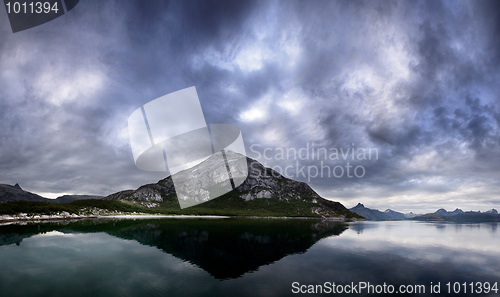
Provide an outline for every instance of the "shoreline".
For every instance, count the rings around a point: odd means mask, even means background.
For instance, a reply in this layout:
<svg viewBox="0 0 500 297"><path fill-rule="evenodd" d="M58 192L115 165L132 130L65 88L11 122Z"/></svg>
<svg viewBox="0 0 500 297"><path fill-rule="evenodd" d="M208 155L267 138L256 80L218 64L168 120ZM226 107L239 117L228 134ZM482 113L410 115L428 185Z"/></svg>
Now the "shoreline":
<svg viewBox="0 0 500 297"><path fill-rule="evenodd" d="M188 219L193 218L216 219L221 219L234 218L230 216L205 215L175 215L153 214L119 214L117 215L101 215L97 217L100 218L107 218L130 219L147 219L151 218L156 219L165 218Z"/></svg>
<svg viewBox="0 0 500 297"><path fill-rule="evenodd" d="M256 216L230 216L208 215L175 215L153 214L121 214L99 215L95 214L91 215L78 215L74 214L52 215L39 215L29 216L25 214L20 215L0 215L0 224L6 224L20 222L40 222L68 220L95 219L97 218L102 219L110 218L117 219L190 219L278 219L283 220L287 219L310 220L326 220L340 222L350 222L361 221L358 219L347 219L343 217L284 217L262 216L264 217Z"/></svg>
<svg viewBox="0 0 500 297"><path fill-rule="evenodd" d="M45 215L36 216L30 217L19 217L7 215L0 215L0 226L13 223L24 222L38 222L61 221L65 221L85 219L92 219L100 217L95 215L83 216L75 215L71 216Z"/></svg>

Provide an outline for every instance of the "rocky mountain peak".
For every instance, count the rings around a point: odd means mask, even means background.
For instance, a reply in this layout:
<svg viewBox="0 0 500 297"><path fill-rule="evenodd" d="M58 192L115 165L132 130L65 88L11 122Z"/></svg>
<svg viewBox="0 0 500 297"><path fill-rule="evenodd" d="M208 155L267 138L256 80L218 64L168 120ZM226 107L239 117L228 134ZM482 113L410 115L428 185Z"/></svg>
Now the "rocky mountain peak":
<svg viewBox="0 0 500 297"><path fill-rule="evenodd" d="M238 186L234 190L240 193L239 197L247 201L264 198L277 198L281 200L296 199L306 199L312 200L322 198L305 183L300 182L288 179L272 169L266 167L256 160L246 157L247 163L247 168L241 167L241 162L237 162L242 155L230 151L226 151L225 153L228 166L233 178L240 178L248 173L246 179ZM133 199L161 201L161 194L166 195L175 195L175 187L171 176L159 181L157 186L153 185L147 185L140 188L132 195ZM211 175L212 179L217 180L217 176L213 177L221 167L225 169L225 165L215 158L209 158L197 166L178 173L189 176L189 178L201 180L203 175Z"/></svg>
<svg viewBox="0 0 500 297"><path fill-rule="evenodd" d="M405 220L406 216L402 213L388 209L384 211L383 212L376 209L373 209L365 207L362 203L358 203L356 206L350 209L353 212L369 220Z"/></svg>
<svg viewBox="0 0 500 297"><path fill-rule="evenodd" d="M281 200L298 199L308 199L312 200L322 198L315 192L307 184L289 179L283 176L277 172L271 169L266 167L257 161L247 157L248 171L248 176L244 182L234 190L243 193L239 196L246 201L261 198L277 198Z"/></svg>
<svg viewBox="0 0 500 297"><path fill-rule="evenodd" d="M157 183L144 185L135 190L128 190L109 195L104 199L126 200L141 204L151 202L160 203L166 201L176 204L178 192L176 180L195 180L198 186L191 189L187 188L181 190L186 191L193 191L194 196L207 191L212 181L227 182L223 177L229 169L236 188L217 198L216 202L220 204L225 199L232 199L239 198L249 205L244 208L252 207L251 201L258 199L270 199L274 205L282 203L285 209L289 203L300 201L303 205L308 205L309 212L324 217L332 216L336 217L345 215L354 216L340 203L327 200L319 196L310 186L305 183L292 180L285 177L273 170L264 166L260 162L231 151L225 151L226 162L221 158L213 155L196 166L176 173L161 180ZM280 207L275 207L272 211L279 211ZM231 202L230 205L242 205L240 204ZM241 162L242 158L247 162Z"/></svg>
<svg viewBox="0 0 500 297"><path fill-rule="evenodd" d="M434 214L445 216L452 216L454 215L463 213L463 211L461 209L457 208L453 211L446 211L445 209L441 208L442 209L438 209Z"/></svg>
<svg viewBox="0 0 500 297"><path fill-rule="evenodd" d="M43 201L50 200L30 192L25 191L16 183L14 186L5 184L0 184L0 203L12 201Z"/></svg>

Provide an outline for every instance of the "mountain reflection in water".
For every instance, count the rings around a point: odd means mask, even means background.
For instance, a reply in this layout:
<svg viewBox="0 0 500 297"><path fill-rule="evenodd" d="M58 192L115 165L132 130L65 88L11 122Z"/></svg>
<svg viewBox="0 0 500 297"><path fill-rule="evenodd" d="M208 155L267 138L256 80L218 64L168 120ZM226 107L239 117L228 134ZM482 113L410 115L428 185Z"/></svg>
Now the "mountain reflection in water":
<svg viewBox="0 0 500 297"><path fill-rule="evenodd" d="M74 296L236 296L294 296L291 284L321 285L327 282L345 285L362 282L378 285L423 285L426 291L422 294L397 294L399 296L473 296L469 293L449 294L446 290L447 284L482 283L499 286L500 272L500 236L497 223L462 224L417 222L413 221L357 222L344 225L330 221L310 220L210 219L162 219L134 220L100 219L83 221L0 226L0 296L67 296L69 291ZM430 284L441 286L441 293L430 293ZM499 294L493 291L474 294L474 296L491 296ZM358 296L388 296L364 291Z"/></svg>
<svg viewBox="0 0 500 297"><path fill-rule="evenodd" d="M0 245L16 244L21 245L23 239L35 235L53 231L58 231L64 233L88 233L103 232L116 237L129 240L134 240L144 245L154 246L175 257L196 265L204 270L217 279L224 279L237 278L248 272L256 270L260 267L272 263L292 254L304 253L320 239L339 235L348 228L346 224L330 221L306 220L218 219L158 219L136 220L106 219L96 219L70 222L40 223L30 223L26 225L12 225L0 226Z"/></svg>

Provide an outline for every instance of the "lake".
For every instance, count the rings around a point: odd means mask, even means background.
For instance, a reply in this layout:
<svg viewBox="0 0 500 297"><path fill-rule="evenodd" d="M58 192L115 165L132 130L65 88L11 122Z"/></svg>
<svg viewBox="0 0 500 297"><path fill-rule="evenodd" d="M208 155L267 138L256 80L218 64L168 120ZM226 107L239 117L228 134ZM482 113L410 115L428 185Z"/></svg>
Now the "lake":
<svg viewBox="0 0 500 297"><path fill-rule="evenodd" d="M497 223L465 224L448 224L407 221L338 223L318 220L240 219L95 219L89 220L0 225L0 296L278 296L310 295L314 292L326 295L348 291L350 296L387 296L391 291L398 296L500 296L500 239Z"/></svg>

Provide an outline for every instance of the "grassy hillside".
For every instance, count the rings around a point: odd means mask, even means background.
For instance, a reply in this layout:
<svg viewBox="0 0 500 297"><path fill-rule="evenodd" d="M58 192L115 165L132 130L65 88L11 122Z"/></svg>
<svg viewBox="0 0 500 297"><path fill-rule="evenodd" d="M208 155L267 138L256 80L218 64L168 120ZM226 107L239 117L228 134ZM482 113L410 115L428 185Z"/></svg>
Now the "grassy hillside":
<svg viewBox="0 0 500 297"><path fill-rule="evenodd" d="M240 198L238 193L231 192L211 201L185 209L180 209L179 204L175 196L169 197L165 197L164 201L159 203L159 207L152 208L142 207L135 204L131 201L127 201L123 202L114 200L80 200L69 203L56 204L41 202L20 201L4 203L0 203L0 214L7 214L12 215L21 213L36 214L54 214L65 211L70 213L81 214L95 213L96 210L100 210L115 211L125 213L137 212L148 213L155 213L179 215L222 215L226 216L291 217L322 217L319 215L311 212L312 208L318 207L318 204L306 200L292 199L289 201L283 201L276 198L264 199L255 199L251 201L246 201ZM329 206L337 212L344 215L348 218L361 218L355 214L338 206L333 202L328 202Z"/></svg>
<svg viewBox="0 0 500 297"><path fill-rule="evenodd" d="M90 214L96 210L103 210L123 212L142 212L146 210L137 206L123 203L118 201L106 200L79 200L69 203L64 203L58 204L45 202L27 201L17 201L4 203L0 203L0 214L13 215L21 213L34 214L56 214L64 211L69 213L80 214Z"/></svg>
<svg viewBox="0 0 500 297"><path fill-rule="evenodd" d="M196 214L204 215L206 214L236 216L255 216L264 217L268 216L281 217L322 217L319 215L311 212L311 208L317 208L318 204L306 200L292 199L288 201L279 200L278 198L269 198L255 199L250 201L246 201L240 198L238 193L229 193L218 198L196 206L181 210L177 201L169 202L164 202L160 204L161 213ZM347 209L337 208L339 214L346 215L347 218L361 218Z"/></svg>

